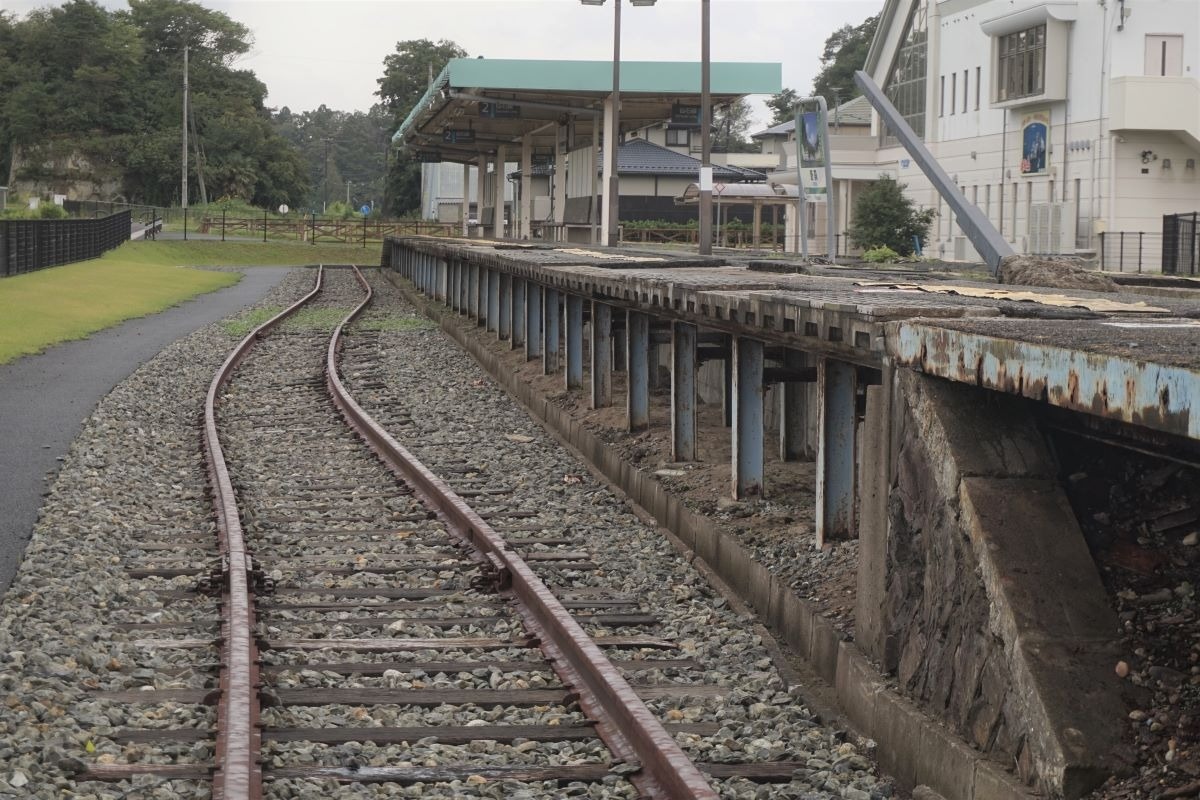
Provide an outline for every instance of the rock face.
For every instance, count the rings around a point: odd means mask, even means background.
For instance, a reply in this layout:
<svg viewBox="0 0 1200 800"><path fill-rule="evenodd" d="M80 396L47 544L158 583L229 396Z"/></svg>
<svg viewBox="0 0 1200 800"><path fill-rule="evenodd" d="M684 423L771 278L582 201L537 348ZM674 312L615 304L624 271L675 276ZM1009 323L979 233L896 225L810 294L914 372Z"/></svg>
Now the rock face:
<svg viewBox="0 0 1200 800"><path fill-rule="evenodd" d="M1081 532L1057 480L1056 468L1023 403L906 371L898 376L899 423L897 457L889 503L884 666L896 674L900 689L982 751L1016 766L1023 781L1054 797L1077 798L1101 783L1111 771L1111 753L1124 712L1114 672L1116 620Z"/></svg>
<svg viewBox="0 0 1200 800"><path fill-rule="evenodd" d="M999 281L1004 284L1069 289L1080 289L1099 292L1114 293L1119 290L1117 285L1105 275L1085 269L1074 263L1048 260L1031 256L1016 255L1006 257L1000 262Z"/></svg>

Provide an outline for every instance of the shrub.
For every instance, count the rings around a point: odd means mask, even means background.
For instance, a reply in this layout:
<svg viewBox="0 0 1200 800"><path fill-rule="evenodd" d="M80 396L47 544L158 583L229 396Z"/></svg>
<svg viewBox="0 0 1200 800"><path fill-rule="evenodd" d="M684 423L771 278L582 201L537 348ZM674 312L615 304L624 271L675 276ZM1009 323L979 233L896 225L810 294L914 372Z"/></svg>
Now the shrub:
<svg viewBox="0 0 1200 800"><path fill-rule="evenodd" d="M63 219L69 216L63 207L52 202L42 202L36 212L36 216L41 219Z"/></svg>
<svg viewBox="0 0 1200 800"><path fill-rule="evenodd" d="M886 245L866 250L863 255L864 260L871 263L888 263L896 261L901 256L894 250Z"/></svg>
<svg viewBox="0 0 1200 800"><path fill-rule="evenodd" d="M860 193L854 205L854 219L848 230L851 239L858 247L869 248L888 247L899 255L907 256L913 254L913 237L924 241L935 214L932 209L917 209L912 201L903 194L904 185L897 183L891 176L881 175L879 179Z"/></svg>

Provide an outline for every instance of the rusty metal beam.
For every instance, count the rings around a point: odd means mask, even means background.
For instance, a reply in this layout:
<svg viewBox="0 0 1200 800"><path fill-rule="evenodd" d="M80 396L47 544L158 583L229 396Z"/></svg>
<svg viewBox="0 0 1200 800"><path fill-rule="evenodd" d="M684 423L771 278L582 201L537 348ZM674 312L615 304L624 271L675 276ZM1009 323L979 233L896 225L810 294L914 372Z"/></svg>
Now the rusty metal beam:
<svg viewBox="0 0 1200 800"><path fill-rule="evenodd" d="M1051 405L1193 439L1200 439L1200 407L1200 370L1175 365L1144 362L1113 354L1082 351L1075 348L1020 341L920 324L892 323L887 338L889 350L896 363L932 375L1046 402Z"/></svg>

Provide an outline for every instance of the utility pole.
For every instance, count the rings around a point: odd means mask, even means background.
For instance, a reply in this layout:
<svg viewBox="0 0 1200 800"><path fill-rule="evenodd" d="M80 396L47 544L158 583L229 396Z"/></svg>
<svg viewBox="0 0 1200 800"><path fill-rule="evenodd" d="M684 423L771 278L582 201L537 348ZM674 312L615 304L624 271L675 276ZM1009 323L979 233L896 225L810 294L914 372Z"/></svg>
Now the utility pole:
<svg viewBox="0 0 1200 800"><path fill-rule="evenodd" d="M328 173L329 147L332 139L328 137L323 138L324 146L324 157L323 180L323 202L322 213L326 213L328 202Z"/></svg>
<svg viewBox="0 0 1200 800"><path fill-rule="evenodd" d="M350 204L350 195L351 181L347 179L346 184L346 203L348 207Z"/></svg>
<svg viewBox="0 0 1200 800"><path fill-rule="evenodd" d="M181 202L183 210L188 208L188 125L189 115L188 111L189 99L188 60L189 48L185 43L183 66L183 103L182 164L181 189Z"/></svg>
<svg viewBox="0 0 1200 800"><path fill-rule="evenodd" d="M701 109L700 116L701 138L701 163L699 209L699 255L712 255L712 183L711 142L712 111L710 83L710 0L702 0L701 63Z"/></svg>

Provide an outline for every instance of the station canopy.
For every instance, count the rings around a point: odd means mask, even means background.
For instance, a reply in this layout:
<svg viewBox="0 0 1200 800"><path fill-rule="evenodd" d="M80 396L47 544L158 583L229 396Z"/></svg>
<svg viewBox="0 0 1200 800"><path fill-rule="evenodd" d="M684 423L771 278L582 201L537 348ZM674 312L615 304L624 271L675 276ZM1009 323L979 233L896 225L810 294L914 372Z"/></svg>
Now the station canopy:
<svg viewBox="0 0 1200 800"><path fill-rule="evenodd" d="M393 143L409 149L425 161L467 162L496 151L498 146L520 146L525 135L532 134L535 158L552 155L561 123L574 122L575 141L590 140L594 126L603 126L604 102L612 92L612 62L458 58L447 64L393 136ZM674 126L695 128L699 126L701 67L700 62L667 62L621 61L621 129L625 131L665 122ZM778 94L782 89L782 66L777 63L711 63L710 68L710 91L714 108L750 94Z"/></svg>

